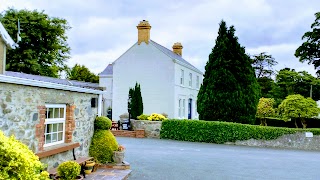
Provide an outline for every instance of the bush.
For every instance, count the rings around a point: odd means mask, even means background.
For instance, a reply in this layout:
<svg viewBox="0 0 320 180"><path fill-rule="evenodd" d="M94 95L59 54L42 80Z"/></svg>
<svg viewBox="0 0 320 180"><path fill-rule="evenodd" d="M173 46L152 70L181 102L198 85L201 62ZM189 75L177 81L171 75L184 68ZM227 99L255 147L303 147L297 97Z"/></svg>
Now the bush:
<svg viewBox="0 0 320 180"><path fill-rule="evenodd" d="M151 121L161 121L166 119L168 118L164 118L166 117L160 114L154 113L152 113L147 119Z"/></svg>
<svg viewBox="0 0 320 180"><path fill-rule="evenodd" d="M112 125L112 121L108 118L104 116L99 116L101 117L97 117L94 122L94 129L96 130L100 129L101 130L108 130L110 129Z"/></svg>
<svg viewBox="0 0 320 180"><path fill-rule="evenodd" d="M136 118L138 118L138 120L148 120L149 115L143 114L142 114Z"/></svg>
<svg viewBox="0 0 320 180"><path fill-rule="evenodd" d="M111 132L110 130L97 130L96 132L95 130L92 140L89 150L89 152L90 156L94 157L99 163L103 163L112 162L113 151L116 151L118 148L118 144L115 137L114 136Z"/></svg>
<svg viewBox="0 0 320 180"><path fill-rule="evenodd" d="M12 136L9 138L4 135L2 131L0 131L0 179L10 179L14 180L23 179L34 179L43 180L48 179L48 173L44 171L40 173L41 170L43 170L43 166L38 157L24 144L17 140Z"/></svg>
<svg viewBox="0 0 320 180"><path fill-rule="evenodd" d="M244 124L223 122L212 121L192 120L163 120L160 135L161 139L172 139L177 140L198 142L217 143L234 142L238 140L258 139L267 140L275 139L285 134L292 134L298 132L303 132L308 131L313 132L314 135L320 135L320 129L306 129L308 130L298 129L283 128L273 127L252 125L248 125Z"/></svg>
<svg viewBox="0 0 320 180"><path fill-rule="evenodd" d="M81 168L79 164L77 162L73 161L67 161L62 163L57 167L58 174L62 180L74 180L80 173Z"/></svg>

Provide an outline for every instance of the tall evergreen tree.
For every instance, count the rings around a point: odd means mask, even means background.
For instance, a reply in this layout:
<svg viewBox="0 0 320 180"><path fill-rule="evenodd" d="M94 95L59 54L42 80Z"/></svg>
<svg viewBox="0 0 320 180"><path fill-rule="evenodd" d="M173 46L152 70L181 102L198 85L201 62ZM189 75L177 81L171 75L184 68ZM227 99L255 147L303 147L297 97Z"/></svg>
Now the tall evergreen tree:
<svg viewBox="0 0 320 180"><path fill-rule="evenodd" d="M143 114L143 103L142 99L141 90L140 84L136 83L134 88L130 88L129 91L129 96L131 96L131 102L129 106L131 107L131 117L135 119L140 115Z"/></svg>
<svg viewBox="0 0 320 180"><path fill-rule="evenodd" d="M259 99L259 86L256 80L254 70L251 65L252 60L250 58L245 52L245 48L238 43L238 39L235 35L235 29L232 25L229 29L225 22L221 21L215 46L213 48L206 65L203 83L198 94L197 107L199 113L200 119L207 120L216 120L236 122L252 124L255 120L255 116Z"/></svg>

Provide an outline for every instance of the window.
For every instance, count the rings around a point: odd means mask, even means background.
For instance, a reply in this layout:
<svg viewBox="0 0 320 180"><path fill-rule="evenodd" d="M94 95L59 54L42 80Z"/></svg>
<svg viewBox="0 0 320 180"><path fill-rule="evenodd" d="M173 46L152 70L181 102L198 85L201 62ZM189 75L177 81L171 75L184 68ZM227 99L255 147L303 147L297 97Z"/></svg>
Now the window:
<svg viewBox="0 0 320 180"><path fill-rule="evenodd" d="M182 106L182 116L180 116L184 118L185 116L185 99L183 99Z"/></svg>
<svg viewBox="0 0 320 180"><path fill-rule="evenodd" d="M192 87L192 73L189 73L189 86Z"/></svg>
<svg viewBox="0 0 320 180"><path fill-rule="evenodd" d="M179 117L181 117L181 99L179 99L179 103L178 110L179 113L178 114Z"/></svg>
<svg viewBox="0 0 320 180"><path fill-rule="evenodd" d="M200 85L199 82L199 76L197 76L196 79L196 87L199 88L201 87L198 85Z"/></svg>
<svg viewBox="0 0 320 180"><path fill-rule="evenodd" d="M64 142L65 130L66 109L66 105L62 104L50 104L46 105L46 111L45 128L44 137L45 135L45 140L44 147L59 144Z"/></svg>
<svg viewBox="0 0 320 180"><path fill-rule="evenodd" d="M181 73L180 84L183 85L184 83L184 70L181 69Z"/></svg>

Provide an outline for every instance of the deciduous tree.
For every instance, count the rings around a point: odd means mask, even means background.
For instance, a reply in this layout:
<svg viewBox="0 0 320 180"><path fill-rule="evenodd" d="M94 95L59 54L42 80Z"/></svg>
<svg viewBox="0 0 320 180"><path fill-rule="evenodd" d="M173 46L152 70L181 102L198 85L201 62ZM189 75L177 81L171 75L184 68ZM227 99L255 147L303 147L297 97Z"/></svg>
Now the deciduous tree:
<svg viewBox="0 0 320 180"><path fill-rule="evenodd" d="M67 79L74 80L89 82L95 83L99 83L99 77L95 74L91 72L88 68L83 65L75 64L72 68L67 70Z"/></svg>
<svg viewBox="0 0 320 180"><path fill-rule="evenodd" d="M318 69L317 74L320 75L320 69L319 71L320 61L320 12L314 13L316 18L314 22L314 23L311 24L311 29L313 30L307 32L302 36L302 40L306 40L301 44L303 45L299 46L295 52L295 56L299 58L300 62L307 62L314 65L315 69Z"/></svg>
<svg viewBox="0 0 320 180"><path fill-rule="evenodd" d="M54 77L59 77L59 72L65 69L66 65L65 64L66 60L69 59L70 48L67 43L67 39L66 32L70 27L65 19L55 17L51 17L43 12L40 12L36 10L32 11L26 10L22 10L8 9L0 16L0 20L12 38L16 41L18 29L17 24L19 18L21 29L21 41L18 43L20 48L13 49L8 51L6 69L10 71L22 72L30 74L40 75Z"/></svg>

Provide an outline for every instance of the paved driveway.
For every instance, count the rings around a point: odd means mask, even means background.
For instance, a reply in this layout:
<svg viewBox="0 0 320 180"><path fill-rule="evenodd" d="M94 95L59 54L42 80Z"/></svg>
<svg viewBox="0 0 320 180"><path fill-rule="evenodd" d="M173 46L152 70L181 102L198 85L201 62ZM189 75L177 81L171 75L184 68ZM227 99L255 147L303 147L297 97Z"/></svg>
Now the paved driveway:
<svg viewBox="0 0 320 180"><path fill-rule="evenodd" d="M320 152L276 149L225 145L203 143L185 142L169 140L151 139L137 139L133 138L117 137L118 142L126 146L126 155L125 160L131 164L132 172L128 180L166 180L211 179L221 179L225 180L232 179L282 179L301 179L306 180L311 179L320 180Z"/></svg>

